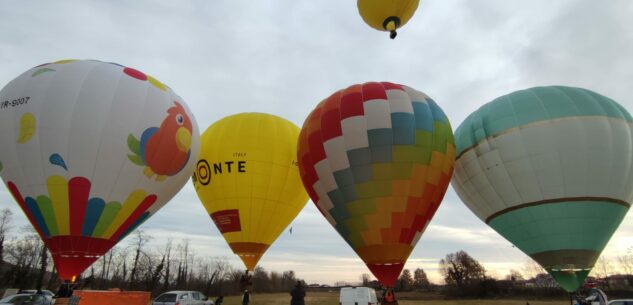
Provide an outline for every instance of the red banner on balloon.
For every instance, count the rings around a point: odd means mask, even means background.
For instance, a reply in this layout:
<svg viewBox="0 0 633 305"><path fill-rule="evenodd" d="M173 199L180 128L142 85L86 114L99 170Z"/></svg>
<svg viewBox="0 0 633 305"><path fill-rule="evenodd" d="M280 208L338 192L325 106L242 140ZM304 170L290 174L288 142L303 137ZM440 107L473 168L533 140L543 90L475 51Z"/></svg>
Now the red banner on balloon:
<svg viewBox="0 0 633 305"><path fill-rule="evenodd" d="M214 213L210 214L212 219L220 231L221 233L236 232L241 231L241 227L239 215L239 210L235 209L227 210L218 211Z"/></svg>

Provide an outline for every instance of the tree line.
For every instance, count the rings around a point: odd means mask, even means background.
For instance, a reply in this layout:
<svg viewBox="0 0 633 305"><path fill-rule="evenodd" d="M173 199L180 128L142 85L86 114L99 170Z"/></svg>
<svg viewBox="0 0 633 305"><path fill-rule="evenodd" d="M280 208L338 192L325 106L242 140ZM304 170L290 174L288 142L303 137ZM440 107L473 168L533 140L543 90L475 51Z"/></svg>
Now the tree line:
<svg viewBox="0 0 633 305"><path fill-rule="evenodd" d="M188 239L175 243L170 239L159 249L153 249L147 246L152 237L142 230L136 230L131 235L127 246L122 245L115 247L103 256L84 272L79 280L82 289L102 289L119 288L125 290L135 290L150 291L154 295L171 290L197 290L211 296L239 294L244 287L239 282L245 271L234 267L223 257L197 256L190 248ZM503 278L496 278L488 274L486 268L464 251L446 254L439 262L439 269L445 284L437 285L430 282L424 270L420 268L412 270L404 269L397 282L395 291L435 291L449 296L462 297L484 297L500 295L534 294L535 287L544 295L557 295L561 293L554 280L535 262L531 260L525 263L521 270L512 270ZM41 239L31 227L15 228L11 225L12 212L8 209L0 210L0 292L4 288L35 289L40 288L54 291L60 286L50 254ZM629 289L633 288L633 248L625 255L621 255L614 262L600 257L591 274L604 290ZM257 292L289 292L297 281L305 282L297 277L292 270L282 272L268 271L258 266L252 274L252 291ZM366 273L361 275L360 283L337 282L334 286L357 285L379 288L379 283ZM623 285L612 287L609 281L605 280L607 276L618 273L625 275ZM17 233L10 238L10 231ZM530 280L534 287L526 285Z"/></svg>
<svg viewBox="0 0 633 305"><path fill-rule="evenodd" d="M160 250L152 249L147 246L152 237L142 230L136 230L131 235L129 244L114 247L87 269L77 281L82 289L102 289L119 288L125 290L135 290L150 291L154 295L171 290L196 290L211 296L239 294L243 288L240 280L246 270L234 268L225 258L217 257L199 256L191 250L188 240L182 240L176 243L169 239ZM12 212L5 208L0 213L0 292L5 288L32 289L48 289L55 292L61 283L56 275L51 256L38 234L29 226L14 229L11 225ZM257 267L252 273L251 291L261 293L290 291L299 279L292 270L281 272L272 271L268 273L263 267ZM9 238L10 231L17 231L14 237Z"/></svg>
<svg viewBox="0 0 633 305"><path fill-rule="evenodd" d="M558 285L552 276L548 274L539 264L532 260L528 260L522 267L521 271L513 269L503 278L497 278L488 274L484 266L463 250L448 254L439 261L439 269L444 281L444 285L436 285L429 282L425 272L419 268L415 269L413 273L405 268L400 276L395 287L396 291L435 291L451 297L475 297L479 298L505 296L554 297L568 295ZM600 288L615 296L619 295L623 296L629 294L633 288L633 249L629 249L627 254L619 256L615 262L607 260L603 257L598 260L592 271L592 276L588 277L584 286L579 291L588 290L592 287ZM363 285L376 286L378 282L370 281L369 274L362 274L361 279ZM614 275L617 281L613 281Z"/></svg>

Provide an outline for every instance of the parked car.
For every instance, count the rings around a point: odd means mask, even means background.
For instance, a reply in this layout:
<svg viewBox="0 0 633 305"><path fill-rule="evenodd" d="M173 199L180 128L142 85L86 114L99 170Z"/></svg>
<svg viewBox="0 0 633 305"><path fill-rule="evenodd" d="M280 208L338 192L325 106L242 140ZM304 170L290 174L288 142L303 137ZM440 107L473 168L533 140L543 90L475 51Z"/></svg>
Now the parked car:
<svg viewBox="0 0 633 305"><path fill-rule="evenodd" d="M42 295L46 298L47 302L44 304L48 305L52 305L55 303L55 299L54 298L55 294L49 290L41 290L41 295ZM37 294L37 290L35 289L29 289L27 290L22 290L21 293L26 294Z"/></svg>
<svg viewBox="0 0 633 305"><path fill-rule="evenodd" d="M354 305L363 304L374 305L378 304L376 294L374 289L366 287L345 287L340 289L340 296L339 305Z"/></svg>
<svg viewBox="0 0 633 305"><path fill-rule="evenodd" d="M633 299L621 299L617 300L612 300L608 302L608 305L633 305Z"/></svg>
<svg viewBox="0 0 633 305"><path fill-rule="evenodd" d="M162 294L157 297L152 303L152 305L215 305L207 296L200 292L196 291L170 291Z"/></svg>
<svg viewBox="0 0 633 305"><path fill-rule="evenodd" d="M49 304L44 295L38 294L29 294L19 293L21 294L16 294L0 299L0 305L9 305L7 304L14 305L47 305Z"/></svg>

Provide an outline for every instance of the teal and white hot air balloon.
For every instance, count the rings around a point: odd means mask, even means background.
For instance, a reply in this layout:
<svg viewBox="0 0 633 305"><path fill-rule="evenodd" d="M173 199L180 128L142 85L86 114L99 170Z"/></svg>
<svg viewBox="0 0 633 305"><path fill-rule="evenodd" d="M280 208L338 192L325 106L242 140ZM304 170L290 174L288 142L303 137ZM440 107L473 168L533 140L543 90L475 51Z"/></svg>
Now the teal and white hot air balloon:
<svg viewBox="0 0 633 305"><path fill-rule="evenodd" d="M452 184L462 200L478 217L545 268L567 292L573 292L581 285L630 207L633 194L633 118L622 106L608 98L586 89L556 86L522 90L500 97L478 109L459 126L455 134L457 159Z"/></svg>

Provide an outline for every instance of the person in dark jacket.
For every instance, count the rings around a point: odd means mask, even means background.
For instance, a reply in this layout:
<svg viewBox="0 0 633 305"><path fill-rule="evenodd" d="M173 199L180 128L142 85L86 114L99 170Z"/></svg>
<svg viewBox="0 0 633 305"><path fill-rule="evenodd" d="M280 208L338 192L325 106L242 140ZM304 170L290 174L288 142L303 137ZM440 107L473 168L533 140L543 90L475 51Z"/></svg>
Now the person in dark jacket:
<svg viewBox="0 0 633 305"><path fill-rule="evenodd" d="M244 305L248 305L250 301L250 294L248 290L245 290L243 294L242 300L242 304Z"/></svg>
<svg viewBox="0 0 633 305"><path fill-rule="evenodd" d="M292 297L291 300L291 305L305 305L304 300L304 298L306 294L305 290L301 282L299 280L293 289L292 289L290 293Z"/></svg>

